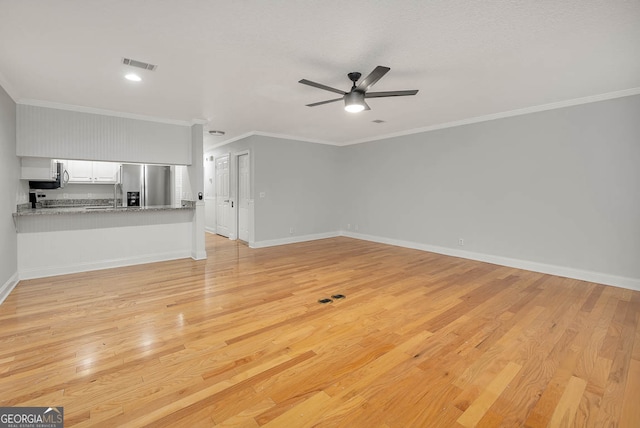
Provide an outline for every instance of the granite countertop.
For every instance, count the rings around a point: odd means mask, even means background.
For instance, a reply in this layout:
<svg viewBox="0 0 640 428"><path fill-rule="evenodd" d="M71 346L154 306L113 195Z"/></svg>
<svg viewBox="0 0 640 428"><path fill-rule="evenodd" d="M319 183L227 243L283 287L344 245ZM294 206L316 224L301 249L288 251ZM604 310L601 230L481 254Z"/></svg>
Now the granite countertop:
<svg viewBox="0 0 640 428"><path fill-rule="evenodd" d="M28 207L19 206L17 212L13 213L13 217L45 215L83 214L114 213L122 213L145 212L179 210L193 210L195 207L195 203L191 201L184 201L179 205L169 205L141 207L120 207L115 208L111 205L83 205L79 206L59 205L53 205L32 209L28 203Z"/></svg>

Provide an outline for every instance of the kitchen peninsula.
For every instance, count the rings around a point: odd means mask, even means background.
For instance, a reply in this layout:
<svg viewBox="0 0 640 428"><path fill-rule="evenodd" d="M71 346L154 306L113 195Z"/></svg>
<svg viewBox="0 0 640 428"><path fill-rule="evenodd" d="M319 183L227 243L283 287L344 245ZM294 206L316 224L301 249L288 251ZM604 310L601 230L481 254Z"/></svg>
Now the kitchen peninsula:
<svg viewBox="0 0 640 428"><path fill-rule="evenodd" d="M204 193L203 163L203 123L178 123L108 112L84 111L56 106L16 104L16 155L22 159L17 202L23 205L13 213L17 245L17 267L16 278L27 279L183 258L206 259L204 240L204 202L200 196ZM135 189L127 189L125 183L119 179L114 164L166 165L181 169L174 177L172 202L187 199L193 202L188 206L151 202L147 208ZM26 181L52 179L48 176L29 176L36 171L42 171L39 159L48 159L49 164L67 164L66 184L56 187L33 185ZM60 206L79 199L92 200L81 207L53 206L52 200L63 201ZM113 201L122 198L131 208L114 207ZM31 194L34 189L42 190L33 199ZM95 203L96 198L111 201ZM27 202L37 203L33 210ZM129 203L133 197L141 203Z"/></svg>
<svg viewBox="0 0 640 428"><path fill-rule="evenodd" d="M18 239L18 248L21 277L25 279L113 267L190 257L192 256L192 224L196 204L191 201L184 201L179 205L140 207L115 207L93 203L88 206L60 206L31 209L29 203L19 207L13 215Z"/></svg>

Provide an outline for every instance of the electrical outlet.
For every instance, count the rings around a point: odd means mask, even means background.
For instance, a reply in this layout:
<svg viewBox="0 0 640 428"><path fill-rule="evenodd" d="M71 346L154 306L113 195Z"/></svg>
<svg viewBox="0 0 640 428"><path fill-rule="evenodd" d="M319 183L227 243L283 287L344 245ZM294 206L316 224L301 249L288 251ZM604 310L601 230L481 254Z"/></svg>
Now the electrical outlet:
<svg viewBox="0 0 640 428"><path fill-rule="evenodd" d="M93 194L92 193L88 193L87 196L88 199L92 199L93 198Z"/></svg>
<svg viewBox="0 0 640 428"><path fill-rule="evenodd" d="M260 198L265 198L266 196L266 192L260 192L259 195Z"/></svg>
<svg viewBox="0 0 640 428"><path fill-rule="evenodd" d="M289 231L290 234L294 234L294 229L292 226Z"/></svg>
<svg viewBox="0 0 640 428"><path fill-rule="evenodd" d="M347 224L347 229L350 230L351 228L351 224Z"/></svg>
<svg viewBox="0 0 640 428"><path fill-rule="evenodd" d="M459 238L458 244L460 245L458 246L464 246L464 240L463 238Z"/></svg>

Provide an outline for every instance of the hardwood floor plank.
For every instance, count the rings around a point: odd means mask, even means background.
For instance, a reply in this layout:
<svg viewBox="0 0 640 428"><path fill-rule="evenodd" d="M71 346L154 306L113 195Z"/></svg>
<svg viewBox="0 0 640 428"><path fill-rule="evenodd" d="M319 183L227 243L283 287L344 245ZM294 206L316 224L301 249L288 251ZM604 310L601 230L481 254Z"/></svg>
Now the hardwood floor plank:
<svg viewBox="0 0 640 428"><path fill-rule="evenodd" d="M581 402L582 396L586 386L586 381L576 377L571 377L568 382L567 386L552 415L549 424L551 426L572 426L575 418L579 403Z"/></svg>
<svg viewBox="0 0 640 428"><path fill-rule="evenodd" d="M504 392L508 385L513 379L522 367L513 363L508 363L488 385L479 397L474 401L471 404L457 420L458 423L465 427L475 427L496 400L500 394Z"/></svg>
<svg viewBox="0 0 640 428"><path fill-rule="evenodd" d="M187 259L22 281L0 307L0 406L64 406L67 427L212 426L256 427L263 426L371 427L562 426L640 426L636 397L640 394L640 292L343 237L258 249L207 234L207 260ZM317 300L336 294L347 296L322 306Z"/></svg>
<svg viewBox="0 0 640 428"><path fill-rule="evenodd" d="M640 379L640 361L633 359L630 362L630 366L626 381L626 386L622 406L622 414L620 420L620 427L633 427L637 425L640 420L640 406L638 403L638 397L640 397L640 382L637 381Z"/></svg>

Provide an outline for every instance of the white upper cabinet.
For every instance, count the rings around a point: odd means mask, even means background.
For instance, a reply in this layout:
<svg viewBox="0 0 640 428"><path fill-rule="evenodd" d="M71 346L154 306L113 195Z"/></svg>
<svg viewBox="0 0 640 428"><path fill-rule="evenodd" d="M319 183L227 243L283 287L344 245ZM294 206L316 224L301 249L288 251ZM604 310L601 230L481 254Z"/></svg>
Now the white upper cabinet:
<svg viewBox="0 0 640 428"><path fill-rule="evenodd" d="M69 175L69 183L93 183L93 162L85 161L67 160L65 163L67 171Z"/></svg>
<svg viewBox="0 0 640 428"><path fill-rule="evenodd" d="M110 183L112 184L118 182L118 176L121 164L120 163L106 162L101 162L93 161L93 174L94 182L101 183Z"/></svg>
<svg viewBox="0 0 640 428"><path fill-rule="evenodd" d="M57 177L57 169L55 160L47 158L39 158L23 157L21 160L21 179L29 180L54 181Z"/></svg>
<svg viewBox="0 0 640 428"><path fill-rule="evenodd" d="M69 174L69 183L96 183L113 184L118 181L118 175L120 167L119 163L106 162L67 160L65 163L67 171Z"/></svg>

